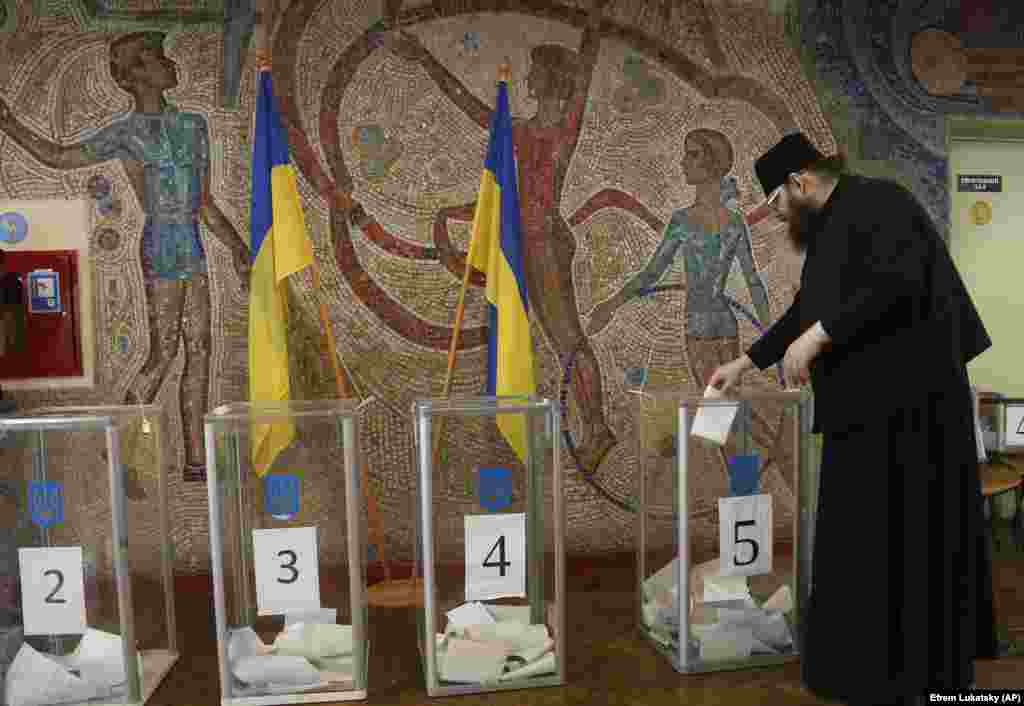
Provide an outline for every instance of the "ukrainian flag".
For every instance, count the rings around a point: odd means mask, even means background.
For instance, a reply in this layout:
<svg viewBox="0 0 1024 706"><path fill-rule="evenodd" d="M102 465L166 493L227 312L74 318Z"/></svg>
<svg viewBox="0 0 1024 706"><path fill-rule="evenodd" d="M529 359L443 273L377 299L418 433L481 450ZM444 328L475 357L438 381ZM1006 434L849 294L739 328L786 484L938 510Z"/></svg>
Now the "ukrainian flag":
<svg viewBox="0 0 1024 706"><path fill-rule="evenodd" d="M516 166L513 152L512 125L506 80L498 83L496 108L491 121L489 146L474 217L468 262L485 275L488 324L487 394L501 396L530 395L535 392L532 343L529 329L527 289L523 269L519 203L516 181ZM526 428L524 414L498 414L497 422L500 431L521 460L525 460Z"/></svg>
<svg viewBox="0 0 1024 706"><path fill-rule="evenodd" d="M260 70L255 122L251 183L251 241L252 265L250 285L249 328L249 363L250 399L254 402L289 400L290 393L287 337L287 304L285 278L313 264L311 243L308 239L294 172L290 162L287 136L275 104L270 70ZM252 463L258 475L263 477L279 453L295 439L295 426L290 422L252 425Z"/></svg>

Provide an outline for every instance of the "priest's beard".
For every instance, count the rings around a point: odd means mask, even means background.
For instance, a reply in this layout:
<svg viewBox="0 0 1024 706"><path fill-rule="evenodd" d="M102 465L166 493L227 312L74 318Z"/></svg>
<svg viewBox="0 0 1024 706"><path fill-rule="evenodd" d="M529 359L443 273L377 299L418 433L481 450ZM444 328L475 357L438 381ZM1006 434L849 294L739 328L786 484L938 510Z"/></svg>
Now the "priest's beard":
<svg viewBox="0 0 1024 706"><path fill-rule="evenodd" d="M816 224L816 219L821 209L815 207L808 203L791 200L787 232L789 242L799 254L805 252L817 229Z"/></svg>

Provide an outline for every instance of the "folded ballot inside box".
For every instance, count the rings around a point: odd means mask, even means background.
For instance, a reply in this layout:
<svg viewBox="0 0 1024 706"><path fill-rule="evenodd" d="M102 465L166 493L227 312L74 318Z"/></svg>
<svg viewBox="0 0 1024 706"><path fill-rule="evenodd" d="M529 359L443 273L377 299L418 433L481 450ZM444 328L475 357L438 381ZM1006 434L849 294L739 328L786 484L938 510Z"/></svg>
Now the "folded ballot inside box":
<svg viewBox="0 0 1024 706"><path fill-rule="evenodd" d="M231 673L240 683L240 692L279 694L324 687L333 683L350 681L354 679L353 642L352 626L322 622L302 622L319 619L332 620L334 613L317 613L286 617L285 628L269 646L250 626L232 630L228 640L227 655Z"/></svg>
<svg viewBox="0 0 1024 706"><path fill-rule="evenodd" d="M51 655L37 650L27 643L22 643L8 669L4 683L5 706L46 706L50 704L69 703L118 696L125 693L127 679L123 654L123 644L120 636L89 628L83 635L74 651L67 655ZM139 669L141 674L142 664L140 656Z"/></svg>
<svg viewBox="0 0 1024 706"><path fill-rule="evenodd" d="M447 613L449 621L444 634L439 636L437 647L437 664L441 679L453 683L492 683L555 673L557 666L554 650L554 639L546 624L530 624L530 606L492 606L477 602L462 604Z"/></svg>
<svg viewBox="0 0 1024 706"><path fill-rule="evenodd" d="M751 594L745 578L718 575L719 559L713 559L690 569L689 612L690 635L699 645L701 660L708 661L744 659L754 654L779 654L792 649L793 641L790 625L785 616L793 610L792 594L789 585L783 584L760 606ZM678 591L675 581L677 560L673 560L643 583L643 619L651 638L666 646L677 646L680 633Z"/></svg>

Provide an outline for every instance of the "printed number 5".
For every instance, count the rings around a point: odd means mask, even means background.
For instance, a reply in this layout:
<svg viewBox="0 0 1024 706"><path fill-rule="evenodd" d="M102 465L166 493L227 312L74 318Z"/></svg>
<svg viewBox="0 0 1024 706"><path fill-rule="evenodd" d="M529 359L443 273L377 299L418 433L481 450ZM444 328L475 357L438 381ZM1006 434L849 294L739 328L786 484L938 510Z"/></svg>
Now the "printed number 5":
<svg viewBox="0 0 1024 706"><path fill-rule="evenodd" d="M283 550L278 552L277 557L288 556L292 557L290 563L283 563L280 568L291 572L291 577L287 579L278 578L277 581L283 584L291 584L296 582L299 577L299 571L294 567L297 560L297 554L291 550Z"/></svg>
<svg viewBox="0 0 1024 706"><path fill-rule="evenodd" d="M506 560L505 545L505 537L503 534L492 547L489 551L483 562L482 566L488 568L499 568L501 578L506 576L505 568L512 564ZM499 553L497 562L491 562L491 559L496 549Z"/></svg>
<svg viewBox="0 0 1024 706"><path fill-rule="evenodd" d="M56 585L49 595L44 599L44 603L51 604L65 604L68 602L63 598L57 598L56 596L63 586L64 582L64 577L62 571L50 569L44 572L43 576L56 576L57 581Z"/></svg>
<svg viewBox="0 0 1024 706"><path fill-rule="evenodd" d="M734 566L745 566L753 564L756 560L759 554L759 547L757 542L752 539L741 539L739 535L740 527L745 526L756 526L755 520L745 520L743 521L736 521L735 526L735 544L738 545L742 543L750 544L752 548L752 555L748 561L740 561L738 555L734 555Z"/></svg>

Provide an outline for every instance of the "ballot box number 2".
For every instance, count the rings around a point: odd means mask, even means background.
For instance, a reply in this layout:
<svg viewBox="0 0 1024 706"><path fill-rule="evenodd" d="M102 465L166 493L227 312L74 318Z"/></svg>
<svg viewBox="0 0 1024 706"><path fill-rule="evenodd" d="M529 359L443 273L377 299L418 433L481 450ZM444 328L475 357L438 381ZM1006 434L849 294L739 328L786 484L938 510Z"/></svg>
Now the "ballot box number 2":
<svg viewBox="0 0 1024 706"><path fill-rule="evenodd" d="M25 635L76 634L84 632L86 628L86 614L84 596L83 552L81 547L52 547L48 548L23 548L19 550L19 558L23 603Z"/></svg>

